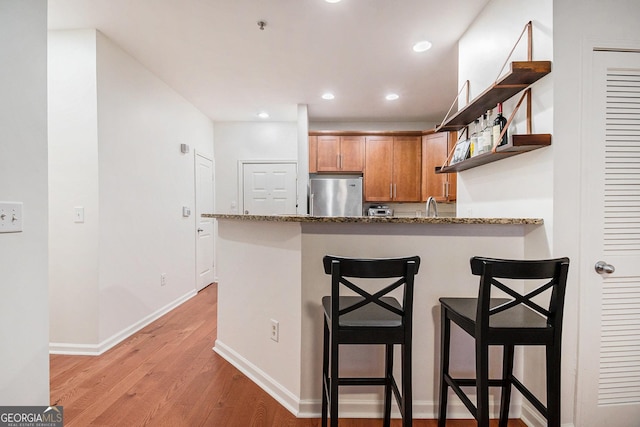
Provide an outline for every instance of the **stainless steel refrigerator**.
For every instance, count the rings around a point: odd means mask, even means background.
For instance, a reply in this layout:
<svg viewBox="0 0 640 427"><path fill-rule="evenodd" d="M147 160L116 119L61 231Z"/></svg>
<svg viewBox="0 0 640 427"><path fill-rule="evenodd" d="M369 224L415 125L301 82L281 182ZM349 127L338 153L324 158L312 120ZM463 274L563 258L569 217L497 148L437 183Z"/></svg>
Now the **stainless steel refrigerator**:
<svg viewBox="0 0 640 427"><path fill-rule="evenodd" d="M362 206L363 202L362 181L362 177L358 178L315 178L310 180L309 211L310 215L315 216L326 216L330 217L341 216L363 216L363 211Z"/></svg>

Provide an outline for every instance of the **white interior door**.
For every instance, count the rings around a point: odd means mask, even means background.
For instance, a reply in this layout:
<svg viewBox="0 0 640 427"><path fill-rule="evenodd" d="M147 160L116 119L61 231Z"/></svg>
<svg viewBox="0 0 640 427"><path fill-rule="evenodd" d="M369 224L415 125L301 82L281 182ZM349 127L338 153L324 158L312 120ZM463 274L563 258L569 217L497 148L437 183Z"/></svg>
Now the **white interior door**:
<svg viewBox="0 0 640 427"><path fill-rule="evenodd" d="M581 289L579 365L578 380L578 416L576 425L591 427L599 426L636 427L640 425L640 53L626 52L593 52L592 87L586 89L583 121L587 124L583 152L583 181L586 191L583 198ZM595 265L600 260L615 268L615 273L596 272Z"/></svg>
<svg viewBox="0 0 640 427"><path fill-rule="evenodd" d="M195 155L195 172L196 176L195 180L196 192L196 257L197 291L211 284L215 279L215 273L214 264L215 262L214 219L210 218L202 218L201 213L214 213L214 173L213 160L197 153Z"/></svg>
<svg viewBox="0 0 640 427"><path fill-rule="evenodd" d="M287 163L243 163L243 206L245 214L259 215L292 214L297 213L297 163L289 162Z"/></svg>

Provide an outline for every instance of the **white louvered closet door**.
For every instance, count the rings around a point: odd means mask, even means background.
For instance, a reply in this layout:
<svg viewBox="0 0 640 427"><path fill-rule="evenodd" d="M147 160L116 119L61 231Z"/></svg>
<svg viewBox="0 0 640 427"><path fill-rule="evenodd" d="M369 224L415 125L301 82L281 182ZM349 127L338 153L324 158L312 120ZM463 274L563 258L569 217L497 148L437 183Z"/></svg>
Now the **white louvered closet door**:
<svg viewBox="0 0 640 427"><path fill-rule="evenodd" d="M583 198L581 291L584 295L580 309L580 349L578 379L579 391L579 425L594 426L640 427L640 52L623 52L595 51L593 55L592 93L587 96L583 119L588 121L584 143L583 181L586 185ZM595 264L599 261L614 267L615 272L597 271Z"/></svg>

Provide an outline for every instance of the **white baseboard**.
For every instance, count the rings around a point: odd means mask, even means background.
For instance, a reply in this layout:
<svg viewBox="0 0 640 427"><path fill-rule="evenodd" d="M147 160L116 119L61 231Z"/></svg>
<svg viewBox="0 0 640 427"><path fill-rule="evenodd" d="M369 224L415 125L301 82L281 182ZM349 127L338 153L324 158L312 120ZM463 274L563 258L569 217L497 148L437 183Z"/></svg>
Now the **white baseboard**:
<svg viewBox="0 0 640 427"><path fill-rule="evenodd" d="M130 326L115 334L111 337L98 344L49 343L49 354L78 355L84 355L99 356L143 328L185 302L197 294L196 290L192 290L168 304L152 313Z"/></svg>
<svg viewBox="0 0 640 427"><path fill-rule="evenodd" d="M538 412L528 401L524 400L522 406L522 411L521 420L529 427L547 427L547 422L545 418L541 416ZM564 423L560 425L563 427L575 427L573 423Z"/></svg>
<svg viewBox="0 0 640 427"><path fill-rule="evenodd" d="M298 418L319 418L321 414L321 399L302 400L243 357L220 341L216 340L213 350L239 370ZM349 398L341 397L339 401L339 416L346 418L381 418L383 404L382 399ZM437 419L438 413L438 403L434 401L413 401L413 419ZM447 418L456 419L467 419L472 417L462 402L450 396L450 401L448 405ZM499 414L499 402L490 401L492 413ZM392 407L392 418L401 418L395 402Z"/></svg>
<svg viewBox="0 0 640 427"><path fill-rule="evenodd" d="M345 399L341 397L339 401L339 413L340 417L351 418L382 418L382 400ZM432 401L413 401L413 419L438 419L438 402ZM300 400L298 418L318 418L321 414L321 400ZM450 401L448 405L447 415L447 419L466 419L473 418L462 402L458 401ZM392 406L392 418L401 418L394 399ZM492 410L497 418L498 406L492 404Z"/></svg>
<svg viewBox="0 0 640 427"><path fill-rule="evenodd" d="M276 400L298 418L300 401L299 398L260 369L229 347L224 344L220 340L216 340L213 350L222 357L234 366Z"/></svg>

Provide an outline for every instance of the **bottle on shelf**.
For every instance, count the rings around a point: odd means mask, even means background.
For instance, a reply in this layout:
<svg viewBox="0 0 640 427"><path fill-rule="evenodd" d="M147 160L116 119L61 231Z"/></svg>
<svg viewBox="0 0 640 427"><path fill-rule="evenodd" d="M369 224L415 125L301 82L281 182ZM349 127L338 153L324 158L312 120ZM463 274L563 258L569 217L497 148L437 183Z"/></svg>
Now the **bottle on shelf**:
<svg viewBox="0 0 640 427"><path fill-rule="evenodd" d="M492 122L490 118L493 112L489 109L483 117L484 124L481 132L479 137L480 153L486 153L491 151L493 138L492 137Z"/></svg>
<svg viewBox="0 0 640 427"><path fill-rule="evenodd" d="M502 103L497 103L497 110L498 108L497 116L493 123L493 142L493 146L497 146L495 147L506 145L508 141L508 136L506 131L500 140L500 135L505 127L507 122L506 118L502 115Z"/></svg>
<svg viewBox="0 0 640 427"><path fill-rule="evenodd" d="M478 133L479 121L477 118L474 122L473 129L470 140L470 157L473 157L477 155L478 141Z"/></svg>

